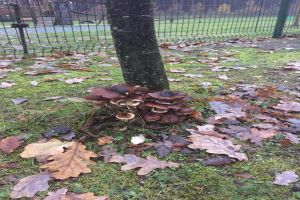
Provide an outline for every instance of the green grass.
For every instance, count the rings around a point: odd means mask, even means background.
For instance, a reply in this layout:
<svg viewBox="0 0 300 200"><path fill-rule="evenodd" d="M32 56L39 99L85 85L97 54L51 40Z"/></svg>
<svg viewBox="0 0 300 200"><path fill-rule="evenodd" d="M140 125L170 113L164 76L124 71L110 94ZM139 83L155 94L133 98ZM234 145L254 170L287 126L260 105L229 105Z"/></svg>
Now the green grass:
<svg viewBox="0 0 300 200"><path fill-rule="evenodd" d="M138 177L135 171L121 172L119 164L108 164L98 159L92 169L92 173L65 181L50 181L50 190L66 187L75 192L93 192L98 195L109 195L112 200L127 199L143 199L190 200L194 199L205 200L273 200L292 199L296 194L291 191L291 186L275 186L272 182L276 173L286 170L293 170L300 174L299 159L300 145L284 147L274 140L265 144L263 148L257 148L247 152L250 161L222 167L205 167L198 161L190 162L190 156L173 153L163 159L183 163L179 169L171 169L159 170L144 177ZM62 102L47 102L41 100L51 96L78 97L84 98L89 87L109 85L122 82L122 78L120 68L116 66L110 67L99 67L99 63L105 63L107 58L103 55L90 57L91 63L87 66L95 72L86 72L68 71L68 75L48 75L33 77L22 74L32 63L32 57L15 64L15 67L20 67L22 71L10 72L5 80L11 80L18 84L12 88L1 90L0 113L0 133L4 136L17 135L24 132L28 134L29 138L22 147L12 154L8 156L0 153L0 162L17 162L17 168L1 169L0 174L0 181L11 175L21 178L39 172L39 164L31 159L21 159L19 155L25 145L36 141L42 132L62 124L71 126L76 131L85 121L90 114L92 106L86 103ZM183 91L194 97L204 99L193 103L197 110L202 111L204 116L208 116L206 98L214 95L222 89L229 88L239 83L266 85L279 85L287 80L292 87L296 74L291 74L285 77L277 73L283 65L292 60L300 60L300 51L277 51L273 54L259 53L256 48L242 48L219 49L219 54L223 51L229 51L235 53L234 57L237 61L221 63L229 66L238 64L248 66L257 64L258 68L244 71L234 70L226 73L231 80L221 81L216 77L224 72L212 72L206 64L188 64L192 61L205 60L201 49L192 53L177 53L173 51L171 57L181 55L184 63L173 65L167 64L165 69L174 68L185 68L187 73L204 74L203 78L194 79L184 77L180 74L167 73L170 78L179 78L184 80L180 83L171 83L171 89ZM125 124L116 124L114 129L104 130L100 135L113 135L117 140L114 144L121 152L130 142L130 137L139 133L149 132L156 133L152 131L129 125L125 132L119 132L118 128ZM43 78L50 77L70 78L82 76L93 76L82 84L68 85L62 82L43 82ZM0 187L0 200L6 200L14 183L10 183ZM17 106L12 104L11 100L17 97L28 98L28 102ZM238 173L245 173L253 175L254 179L242 179L233 175ZM97 153L100 149L94 141L89 141L87 147ZM99 74L104 72L109 73L108 77L112 77L114 81L101 81ZM213 86L208 89L200 88L199 83L205 81L212 82ZM194 156L198 159L203 159L210 156L205 151L200 151ZM174 128L184 131L184 126L166 127L167 134ZM140 156L155 155L155 151L144 151ZM32 87L30 83L33 79L41 83L36 87ZM215 55L209 53L208 57L215 57ZM39 194L43 198L46 192ZM263 76L257 79L253 76ZM162 53L165 55L165 49Z"/></svg>

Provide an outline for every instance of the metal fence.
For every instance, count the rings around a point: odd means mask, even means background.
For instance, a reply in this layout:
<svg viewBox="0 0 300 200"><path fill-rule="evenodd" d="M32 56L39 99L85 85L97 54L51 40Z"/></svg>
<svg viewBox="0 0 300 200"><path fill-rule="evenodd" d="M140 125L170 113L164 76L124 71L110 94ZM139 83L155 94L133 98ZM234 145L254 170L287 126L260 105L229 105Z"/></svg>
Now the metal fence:
<svg viewBox="0 0 300 200"><path fill-rule="evenodd" d="M0 55L4 55L19 54L27 50L29 54L43 55L59 51L74 51L78 52L99 51L113 47L109 24L109 20L106 9L107 0L0 0ZM300 0L153 0L155 8L155 24L157 36L160 42L187 42L185 43L217 41L228 39L237 38L270 37L274 34L275 26L279 26L279 34L281 36L280 23L283 35L292 35L300 33L299 20L300 22Z"/></svg>

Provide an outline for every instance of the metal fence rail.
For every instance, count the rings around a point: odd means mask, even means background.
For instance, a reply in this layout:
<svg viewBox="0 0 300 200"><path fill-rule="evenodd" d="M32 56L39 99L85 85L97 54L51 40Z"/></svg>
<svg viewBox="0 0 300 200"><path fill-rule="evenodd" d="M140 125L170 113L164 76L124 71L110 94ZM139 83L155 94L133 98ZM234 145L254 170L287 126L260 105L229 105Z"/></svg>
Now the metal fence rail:
<svg viewBox="0 0 300 200"><path fill-rule="evenodd" d="M106 7L107 0L0 0L0 55L4 55L19 54L26 51L30 54L43 55L59 51L74 51L78 52L99 51L113 47ZM300 21L300 0L153 0L155 8L155 23L157 36L160 42L198 42L217 41L226 39L237 38L270 37L274 34L275 26L279 27L279 35L287 35L300 33L299 21ZM284 5L288 5L286 10L283 9ZM282 26L280 31L280 23Z"/></svg>

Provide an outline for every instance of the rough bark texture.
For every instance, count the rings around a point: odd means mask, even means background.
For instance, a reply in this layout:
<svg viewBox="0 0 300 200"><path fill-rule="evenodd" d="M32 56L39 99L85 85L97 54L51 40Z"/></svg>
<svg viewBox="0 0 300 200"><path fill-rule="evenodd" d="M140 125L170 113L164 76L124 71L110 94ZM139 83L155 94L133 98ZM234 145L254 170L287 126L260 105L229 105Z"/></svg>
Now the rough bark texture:
<svg viewBox="0 0 300 200"><path fill-rule="evenodd" d="M114 43L121 66L124 78L126 83L144 86L156 90L168 89L169 86L166 74L159 50L155 33L154 25L153 4L152 0L108 0L108 11L110 18L112 34Z"/></svg>

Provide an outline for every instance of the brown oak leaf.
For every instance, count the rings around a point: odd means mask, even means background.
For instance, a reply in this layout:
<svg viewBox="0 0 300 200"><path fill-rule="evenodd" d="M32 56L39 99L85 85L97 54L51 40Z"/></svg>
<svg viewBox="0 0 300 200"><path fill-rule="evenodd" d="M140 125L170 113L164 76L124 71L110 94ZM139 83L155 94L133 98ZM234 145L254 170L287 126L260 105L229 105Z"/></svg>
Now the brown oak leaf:
<svg viewBox="0 0 300 200"><path fill-rule="evenodd" d="M271 129L263 130L259 130L255 128L252 128L251 131L252 132L248 134L244 134L240 136L240 139L244 141L249 140L253 143L257 145L261 145L262 141L266 139L274 137L276 134L276 130Z"/></svg>
<svg viewBox="0 0 300 200"><path fill-rule="evenodd" d="M0 141L0 151L1 149L4 153L9 154L11 153L23 143L23 137L21 136L12 136L5 138L1 140Z"/></svg>
<svg viewBox="0 0 300 200"><path fill-rule="evenodd" d="M145 175L156 169L164 169L168 167L172 168L176 168L180 165L177 163L162 161L161 161L156 158L157 157L149 156L145 159L144 159L132 154L125 154L124 156L118 155L113 155L109 160L109 162L123 163L127 163L121 167L121 171L126 171L138 168L142 168L136 173L139 175Z"/></svg>
<svg viewBox="0 0 300 200"><path fill-rule="evenodd" d="M56 139L52 139L47 142L39 143L34 143L27 145L22 153L20 154L22 158L41 157L45 157L57 154L58 153L62 153L64 150L64 148L67 148L73 145L74 142L61 142L60 140Z"/></svg>
<svg viewBox="0 0 300 200"><path fill-rule="evenodd" d="M286 185L286 186L290 184L291 183L298 181L299 176L293 171L286 171L279 174L277 172L275 180L273 183L279 185Z"/></svg>
<svg viewBox="0 0 300 200"><path fill-rule="evenodd" d="M71 177L77 177L82 173L89 173L92 171L89 167L93 162L89 159L97 156L94 152L88 151L84 145L80 143L74 142L72 146L65 152L56 154L48 158L48 160L52 162L50 162L40 167L49 170L54 178L62 180L67 179Z"/></svg>
<svg viewBox="0 0 300 200"><path fill-rule="evenodd" d="M13 187L13 191L10 193L10 197L13 199L19 199L17 198L27 197L29 198L34 196L37 192L46 191L47 191L49 187L48 182L50 179L49 173L47 172L44 172L31 176L26 177L22 179Z"/></svg>
<svg viewBox="0 0 300 200"><path fill-rule="evenodd" d="M275 109L280 110L288 112L300 112L300 103L296 102L288 101L289 102L284 102L279 104L275 106L272 107Z"/></svg>
<svg viewBox="0 0 300 200"><path fill-rule="evenodd" d="M59 189L53 192L48 192L47 194L49 195L43 200L61 200L62 196L65 195L66 195L66 194L68 190L69 189L63 188L61 189Z"/></svg>
<svg viewBox="0 0 300 200"><path fill-rule="evenodd" d="M227 155L232 158L235 158L239 160L248 160L246 154L239 152L241 147L241 145L234 145L231 141L227 139L223 139L211 136L205 135L196 134L192 134L189 138L189 140L193 143L187 146L190 148L195 149L200 149L205 150L209 153L216 154L222 154Z"/></svg>
<svg viewBox="0 0 300 200"><path fill-rule="evenodd" d="M94 194L90 192L89 193L79 194L74 193L70 193L66 195L63 195L60 200L109 200L109 197L103 196L94 196Z"/></svg>

